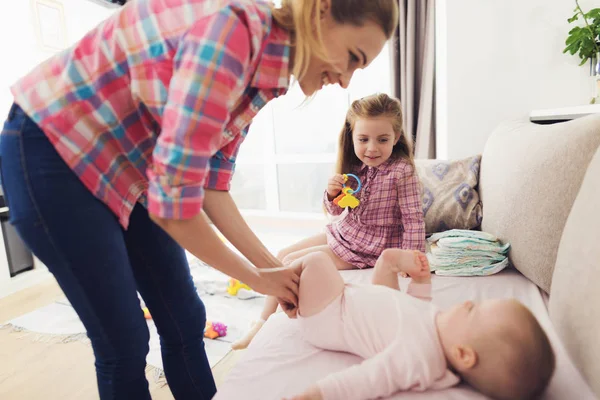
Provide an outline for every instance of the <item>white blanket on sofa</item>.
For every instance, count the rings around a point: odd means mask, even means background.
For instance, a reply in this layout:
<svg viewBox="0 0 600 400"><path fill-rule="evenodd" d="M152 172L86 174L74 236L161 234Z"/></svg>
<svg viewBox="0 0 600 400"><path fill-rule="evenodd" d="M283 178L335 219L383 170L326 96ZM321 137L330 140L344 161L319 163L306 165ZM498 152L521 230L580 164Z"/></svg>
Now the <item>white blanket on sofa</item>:
<svg viewBox="0 0 600 400"><path fill-rule="evenodd" d="M281 313L270 318L220 388L214 400L278 400L298 393L325 375L342 369L361 361L358 357L349 354L324 351L315 348L304 341L295 320L290 320ZM433 277L433 302L443 309L468 299L479 300L494 298L516 298L532 310L549 336L557 354L557 370L545 398L555 400L574 399L583 400L594 399L593 395L569 359L556 335L549 319L544 296L536 286L514 270L506 270L496 275L485 277ZM439 392L411 393L398 393L390 398L394 399L442 399L457 400L486 398L464 385ZM347 281L358 283L370 282L371 270L342 272ZM401 286L405 288L409 280L401 279Z"/></svg>

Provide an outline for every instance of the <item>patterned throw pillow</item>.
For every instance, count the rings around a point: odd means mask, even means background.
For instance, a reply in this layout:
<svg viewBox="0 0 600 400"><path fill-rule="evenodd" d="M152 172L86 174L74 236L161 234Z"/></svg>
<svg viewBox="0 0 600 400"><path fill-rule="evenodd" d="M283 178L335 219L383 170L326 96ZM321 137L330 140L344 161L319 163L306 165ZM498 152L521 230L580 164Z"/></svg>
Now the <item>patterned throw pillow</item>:
<svg viewBox="0 0 600 400"><path fill-rule="evenodd" d="M423 159L415 160L417 172L422 184L424 214L427 234L454 229L475 229L480 226L482 219L482 207L479 195L477 191L481 154L470 158L457 161L431 160Z"/></svg>

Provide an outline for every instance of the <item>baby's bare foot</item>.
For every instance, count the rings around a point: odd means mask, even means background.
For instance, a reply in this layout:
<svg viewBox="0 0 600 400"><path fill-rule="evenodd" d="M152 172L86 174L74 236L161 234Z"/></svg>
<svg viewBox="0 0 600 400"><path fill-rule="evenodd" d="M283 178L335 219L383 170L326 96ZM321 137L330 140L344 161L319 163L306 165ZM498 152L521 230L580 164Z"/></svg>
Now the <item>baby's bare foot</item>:
<svg viewBox="0 0 600 400"><path fill-rule="evenodd" d="M418 278L429 273L429 266L428 261L426 255L416 250L400 250L405 254L398 260L401 261L399 267L400 271L405 273L412 278Z"/></svg>
<svg viewBox="0 0 600 400"><path fill-rule="evenodd" d="M430 279L431 275L429 263L426 254L415 250L415 261L416 269L413 273L409 273L415 282L420 283L430 283Z"/></svg>
<svg viewBox="0 0 600 400"><path fill-rule="evenodd" d="M430 277L429 264L426 255L418 251L414 250L390 249L386 249L382 254L378 262L383 268L387 268L393 272L398 273L404 276L408 275L413 278Z"/></svg>

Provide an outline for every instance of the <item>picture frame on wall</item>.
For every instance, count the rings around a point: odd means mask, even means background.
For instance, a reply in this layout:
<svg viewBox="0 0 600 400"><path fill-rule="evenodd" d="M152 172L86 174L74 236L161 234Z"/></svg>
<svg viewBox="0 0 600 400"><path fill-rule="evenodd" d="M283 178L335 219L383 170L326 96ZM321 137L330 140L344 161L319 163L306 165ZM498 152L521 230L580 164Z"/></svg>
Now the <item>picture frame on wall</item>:
<svg viewBox="0 0 600 400"><path fill-rule="evenodd" d="M115 8L119 8L123 6L127 3L127 0L88 0L90 1L104 7L113 9Z"/></svg>
<svg viewBox="0 0 600 400"><path fill-rule="evenodd" d="M56 53L66 48L68 44L64 8L61 2L54 0L31 0L32 9L33 13L35 30L38 43L42 50L51 53Z"/></svg>

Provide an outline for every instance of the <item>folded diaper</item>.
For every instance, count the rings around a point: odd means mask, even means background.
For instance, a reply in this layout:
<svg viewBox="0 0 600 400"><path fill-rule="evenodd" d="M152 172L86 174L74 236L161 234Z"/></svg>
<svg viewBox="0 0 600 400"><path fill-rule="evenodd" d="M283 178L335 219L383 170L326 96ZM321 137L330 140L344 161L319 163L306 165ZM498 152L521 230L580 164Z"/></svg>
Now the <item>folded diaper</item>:
<svg viewBox="0 0 600 400"><path fill-rule="evenodd" d="M446 231L432 234L428 240L431 242L435 242L440 239L449 237L470 238L485 240L485 241L492 242L498 241L498 238L488 233L479 231L467 230L455 229Z"/></svg>
<svg viewBox="0 0 600 400"><path fill-rule="evenodd" d="M495 264L480 268L476 268L468 267L463 268L459 267L454 269L439 269L435 271L436 275L445 276L485 276L494 274L499 272L506 268L510 264L507 258Z"/></svg>
<svg viewBox="0 0 600 400"><path fill-rule="evenodd" d="M436 243L439 248L448 249L454 249L474 251L491 252L498 252L503 254L507 253L510 247L510 244L501 245L499 241L495 242L491 242L480 239L472 238L449 237L440 239Z"/></svg>
<svg viewBox="0 0 600 400"><path fill-rule="evenodd" d="M465 230L451 230L432 235L428 240L430 251L427 255L431 270L439 275L450 276L481 276L494 274L507 267L509 263L507 256L510 247L509 243L502 244L500 240L491 234L484 232Z"/></svg>

